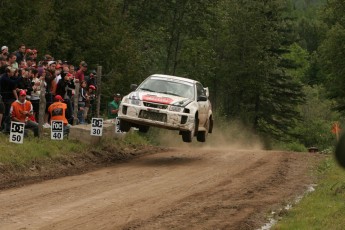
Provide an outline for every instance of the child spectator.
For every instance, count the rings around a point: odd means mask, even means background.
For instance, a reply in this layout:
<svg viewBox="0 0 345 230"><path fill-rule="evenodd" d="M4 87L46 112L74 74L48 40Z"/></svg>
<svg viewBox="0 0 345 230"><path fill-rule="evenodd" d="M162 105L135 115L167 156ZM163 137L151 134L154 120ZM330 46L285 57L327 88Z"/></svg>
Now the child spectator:
<svg viewBox="0 0 345 230"><path fill-rule="evenodd" d="M87 88L87 83L86 81L82 81L80 85L79 95L78 102L78 119L80 124L84 124L85 123L84 114L86 99L87 95L86 86Z"/></svg>
<svg viewBox="0 0 345 230"><path fill-rule="evenodd" d="M94 105L95 97L96 97L95 94L96 87L94 85L90 85L88 88L88 91L86 95L86 98L84 112L84 119L87 123L88 122L92 119L89 119L89 114L91 114L90 117L92 117L93 113L92 106Z"/></svg>
<svg viewBox="0 0 345 230"><path fill-rule="evenodd" d="M33 106L33 110L34 116L37 122L39 119L38 120L39 111L40 94L41 90L40 87L41 81L39 77L38 76L38 70L36 69L31 69L30 72L31 81L32 87L31 98L31 102Z"/></svg>

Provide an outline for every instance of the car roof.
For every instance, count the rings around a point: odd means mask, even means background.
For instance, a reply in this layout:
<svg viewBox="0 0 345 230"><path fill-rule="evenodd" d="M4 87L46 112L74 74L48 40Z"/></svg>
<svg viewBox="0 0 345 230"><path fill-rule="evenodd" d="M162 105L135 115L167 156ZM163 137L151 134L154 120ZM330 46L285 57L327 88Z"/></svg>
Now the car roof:
<svg viewBox="0 0 345 230"><path fill-rule="evenodd" d="M175 76L162 74L154 74L148 77L151 77L149 78L153 77L157 77L162 78L173 81L183 81L194 84L198 82L198 81L187 78Z"/></svg>

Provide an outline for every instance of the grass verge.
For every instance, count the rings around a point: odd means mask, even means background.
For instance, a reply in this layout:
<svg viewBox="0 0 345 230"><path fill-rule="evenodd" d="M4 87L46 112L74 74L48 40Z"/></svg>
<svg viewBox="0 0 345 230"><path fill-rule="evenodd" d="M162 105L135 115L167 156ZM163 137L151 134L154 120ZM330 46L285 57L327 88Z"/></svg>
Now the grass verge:
<svg viewBox="0 0 345 230"><path fill-rule="evenodd" d="M329 157L319 166L318 171L320 179L315 191L306 195L302 200L286 213L286 215L271 229L344 229L345 219L345 170L339 167L334 158Z"/></svg>

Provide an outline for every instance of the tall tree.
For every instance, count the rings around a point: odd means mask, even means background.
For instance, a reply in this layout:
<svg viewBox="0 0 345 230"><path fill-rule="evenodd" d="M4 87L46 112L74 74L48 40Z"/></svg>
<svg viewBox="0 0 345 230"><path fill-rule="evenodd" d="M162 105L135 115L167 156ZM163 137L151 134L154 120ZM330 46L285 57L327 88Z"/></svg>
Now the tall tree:
<svg viewBox="0 0 345 230"><path fill-rule="evenodd" d="M338 103L338 110L345 112L345 87L344 89L345 82L344 78L345 72L345 65L344 67L345 59L345 15L344 17L345 6L342 1L338 0L329 0L323 11L323 17L324 21L330 28L327 34L325 39L319 48L320 57L322 66L321 65L322 69L327 76L327 80L325 83L328 89L328 91L331 97L336 99Z"/></svg>
<svg viewBox="0 0 345 230"><path fill-rule="evenodd" d="M217 49L221 64L219 68L220 79L222 87L221 89L224 108L224 112L230 117L236 117L249 124L256 130L278 138L287 134L290 128L294 126L294 120L290 117L298 115L295 106L302 102L301 85L299 81L295 81L286 71L288 67L282 55L288 51L288 47L294 40L294 35L291 29L291 20L288 16L287 2L278 0L274 1L244 1L224 1L222 7L225 16L223 23L224 28L220 27L221 31L226 31L222 35L222 41L218 43L219 47Z"/></svg>

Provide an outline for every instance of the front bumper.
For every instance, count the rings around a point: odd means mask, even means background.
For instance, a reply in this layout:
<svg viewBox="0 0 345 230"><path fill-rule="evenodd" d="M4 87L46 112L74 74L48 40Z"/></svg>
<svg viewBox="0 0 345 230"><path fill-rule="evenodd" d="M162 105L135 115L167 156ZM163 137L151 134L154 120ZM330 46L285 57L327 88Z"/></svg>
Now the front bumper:
<svg viewBox="0 0 345 230"><path fill-rule="evenodd" d="M173 130L188 131L192 131L194 128L195 117L191 113L178 112L170 111L166 109L160 109L152 108L148 107L138 106L131 104L122 103L120 107L118 118L121 120L125 120L135 124L141 125L145 125L163 128Z"/></svg>

